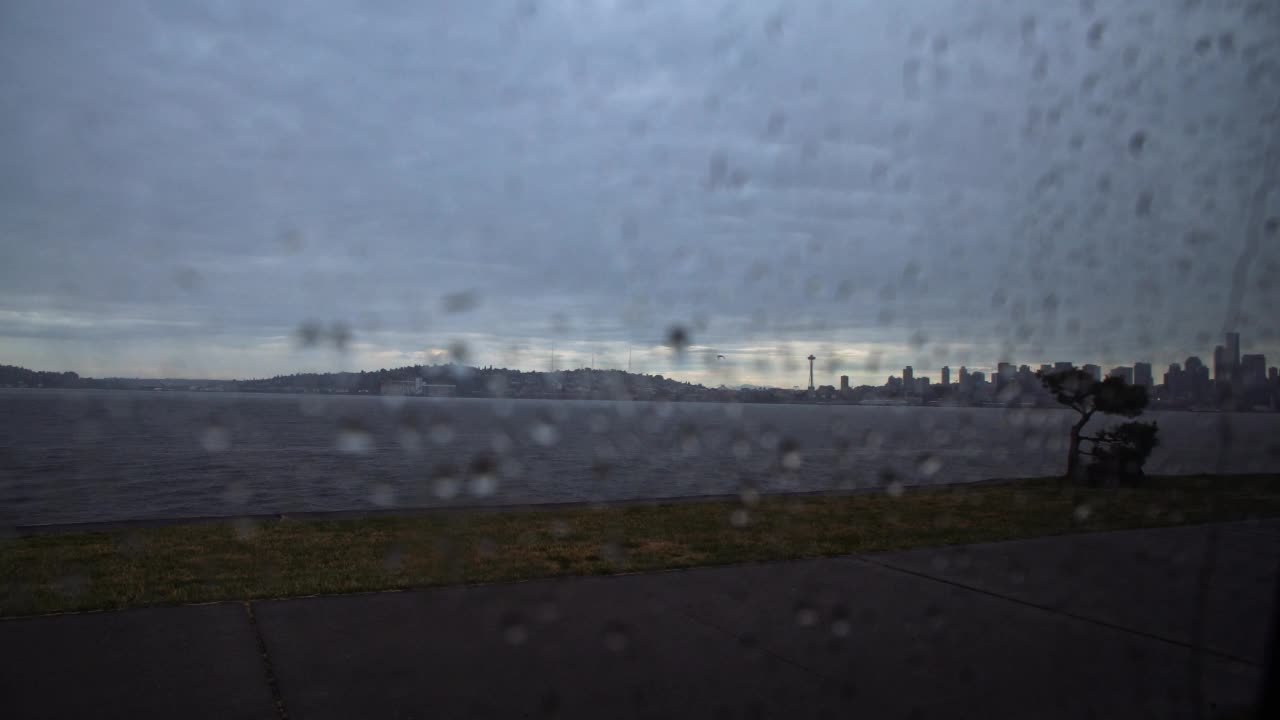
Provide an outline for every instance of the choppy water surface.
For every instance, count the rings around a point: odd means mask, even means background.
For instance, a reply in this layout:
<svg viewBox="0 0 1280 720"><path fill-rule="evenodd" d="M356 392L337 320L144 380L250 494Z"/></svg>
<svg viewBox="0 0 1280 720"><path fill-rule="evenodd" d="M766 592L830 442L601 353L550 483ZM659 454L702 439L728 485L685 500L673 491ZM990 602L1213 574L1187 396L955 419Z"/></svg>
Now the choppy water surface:
<svg viewBox="0 0 1280 720"><path fill-rule="evenodd" d="M0 523L13 525L396 507L610 500L730 493L838 489L883 485L894 480L907 484L967 482L989 478L1056 474L1063 468L1066 432L1073 415L1065 411L950 408L444 399L148 392L0 390ZM1155 412L1143 417L1160 422L1162 442L1148 466L1151 472L1264 472L1280 470L1280 414L1229 415L1229 452L1221 453L1223 415Z"/></svg>

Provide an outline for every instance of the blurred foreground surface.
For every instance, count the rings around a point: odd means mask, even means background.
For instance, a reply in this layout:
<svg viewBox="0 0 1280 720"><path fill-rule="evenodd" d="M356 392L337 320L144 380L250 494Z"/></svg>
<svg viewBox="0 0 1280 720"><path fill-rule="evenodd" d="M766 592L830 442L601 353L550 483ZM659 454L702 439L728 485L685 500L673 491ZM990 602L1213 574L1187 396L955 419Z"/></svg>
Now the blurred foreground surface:
<svg viewBox="0 0 1280 720"><path fill-rule="evenodd" d="M1198 693L1208 718L1239 711L1255 702L1280 544L1280 520L1115 532L882 554L611 577L30 618L0 622L0 693L13 717L72 718L109 712L121 717L314 718L379 717L977 717L1193 717ZM1205 612L1196 612L1198 576L1211 532L1217 535Z"/></svg>

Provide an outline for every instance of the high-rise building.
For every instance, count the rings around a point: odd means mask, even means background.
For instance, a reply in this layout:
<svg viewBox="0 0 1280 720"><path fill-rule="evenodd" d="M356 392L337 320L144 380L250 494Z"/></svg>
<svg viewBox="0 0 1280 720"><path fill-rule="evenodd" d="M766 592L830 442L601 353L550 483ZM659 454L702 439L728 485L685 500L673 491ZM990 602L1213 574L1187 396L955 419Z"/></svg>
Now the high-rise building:
<svg viewBox="0 0 1280 720"><path fill-rule="evenodd" d="M949 386L951 383L951 371L949 366L943 366L941 369L941 384L944 386Z"/></svg>
<svg viewBox="0 0 1280 720"><path fill-rule="evenodd" d="M1054 371L1067 371L1071 370L1075 367L1072 362L1064 361L1059 361L1054 363Z"/></svg>
<svg viewBox="0 0 1280 720"><path fill-rule="evenodd" d="M1050 373L1054 371L1054 367L1050 364L1045 363L1040 365L1039 370L1040 374L1046 374Z"/></svg>
<svg viewBox="0 0 1280 720"><path fill-rule="evenodd" d="M1240 366L1240 382L1246 386L1260 385L1266 382L1266 365L1265 354L1246 354L1241 357Z"/></svg>
<svg viewBox="0 0 1280 720"><path fill-rule="evenodd" d="M971 389L971 375L965 366L961 366L958 376L958 383L961 391L963 392Z"/></svg>
<svg viewBox="0 0 1280 720"><path fill-rule="evenodd" d="M1189 399L1195 402L1205 402L1209 400L1211 395L1211 381L1209 375L1209 369L1198 356L1189 356L1184 364Z"/></svg>
<svg viewBox="0 0 1280 720"><path fill-rule="evenodd" d="M986 375L981 371L975 371L970 374L971 385L980 386L986 382Z"/></svg>
<svg viewBox="0 0 1280 720"><path fill-rule="evenodd" d="M1144 387L1151 388L1154 384L1153 379L1152 364L1144 362L1137 362L1133 367L1133 383Z"/></svg>
<svg viewBox="0 0 1280 720"><path fill-rule="evenodd" d="M1239 367L1241 363L1240 342L1240 334L1232 331L1226 334L1226 348L1230 365L1233 369Z"/></svg>
<svg viewBox="0 0 1280 720"><path fill-rule="evenodd" d="M1017 379L1020 386L1024 392L1028 392L1039 386L1029 366L1024 364L1019 367L1017 375Z"/></svg>
<svg viewBox="0 0 1280 720"><path fill-rule="evenodd" d="M1216 346L1214 357L1214 381L1220 385L1235 387L1241 386L1242 377L1241 370L1240 337L1239 333L1229 331L1225 336L1225 345Z"/></svg>
<svg viewBox="0 0 1280 720"><path fill-rule="evenodd" d="M842 393L849 391L849 377L846 375L842 375L840 378L840 390Z"/></svg>
<svg viewBox="0 0 1280 720"><path fill-rule="evenodd" d="M1089 375L1096 381L1101 381L1102 377L1102 368L1095 364L1086 364L1082 366L1082 370Z"/></svg>
<svg viewBox="0 0 1280 720"><path fill-rule="evenodd" d="M1185 399L1188 395L1185 378L1185 374L1179 363L1171 363L1163 377L1164 393L1164 397L1171 399L1178 400Z"/></svg>
<svg viewBox="0 0 1280 720"><path fill-rule="evenodd" d="M905 392L913 392L915 384L914 381L913 366L907 366L903 368L902 376L903 384L903 388Z"/></svg>
<svg viewBox="0 0 1280 720"><path fill-rule="evenodd" d="M1016 370L1013 364L1006 362L998 362L997 367L997 371L994 379L997 391L999 391L1016 380Z"/></svg>
<svg viewBox="0 0 1280 720"><path fill-rule="evenodd" d="M1109 377L1116 377L1121 379L1127 384L1133 384L1134 380L1134 367L1120 366L1112 369L1108 374Z"/></svg>
<svg viewBox="0 0 1280 720"><path fill-rule="evenodd" d="M1218 345L1214 347L1213 356L1213 379L1215 383L1222 384L1229 384L1231 376L1231 366L1227 350L1223 345Z"/></svg>

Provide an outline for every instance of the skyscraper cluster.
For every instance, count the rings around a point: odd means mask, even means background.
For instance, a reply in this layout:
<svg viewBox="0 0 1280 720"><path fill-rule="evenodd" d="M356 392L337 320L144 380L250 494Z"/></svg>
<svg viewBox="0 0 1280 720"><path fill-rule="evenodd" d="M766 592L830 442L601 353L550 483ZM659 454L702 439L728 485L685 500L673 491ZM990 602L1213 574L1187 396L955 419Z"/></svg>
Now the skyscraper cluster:
<svg viewBox="0 0 1280 720"><path fill-rule="evenodd" d="M1216 346L1213 352L1213 381L1211 390L1219 397L1239 395L1265 385L1277 377L1277 368L1267 368L1265 354L1241 354L1240 333L1230 332L1225 334L1225 344ZM1170 366L1170 374L1166 375L1166 385L1172 374L1174 381L1178 381L1175 364ZM1199 388L1203 389L1207 385L1202 381Z"/></svg>
<svg viewBox="0 0 1280 720"><path fill-rule="evenodd" d="M1105 376L1118 378L1126 383L1148 388L1154 400L1168 406L1226 404L1234 398L1250 398L1272 383L1280 391L1280 378L1275 367L1268 368L1264 354L1240 354L1240 333L1226 333L1225 344L1214 348L1212 375L1208 366L1197 356L1189 356L1184 363L1171 363L1158 385L1151 362L1136 362L1130 366L1118 366L1106 371ZM1030 366L999 361L989 381L983 372L959 367L957 384L952 384L952 369L948 366L941 367L938 393L958 394L982 401L1004 401L1041 392L1039 380ZM883 388L891 393L922 396L929 394L929 377L917 376L913 367L906 366L899 377L890 377ZM1041 374L1073 369L1075 365L1067 360L1038 366ZM1100 382L1104 376L1103 368L1095 364L1085 364L1079 368Z"/></svg>

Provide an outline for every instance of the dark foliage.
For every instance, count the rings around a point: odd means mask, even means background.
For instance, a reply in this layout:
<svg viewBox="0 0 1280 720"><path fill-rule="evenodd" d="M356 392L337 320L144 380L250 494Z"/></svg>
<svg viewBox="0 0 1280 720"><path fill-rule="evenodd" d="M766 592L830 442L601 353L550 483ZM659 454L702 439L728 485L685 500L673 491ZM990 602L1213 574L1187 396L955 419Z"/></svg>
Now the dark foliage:
<svg viewBox="0 0 1280 720"><path fill-rule="evenodd" d="M1131 421L1082 439L1093 443L1093 449L1088 453L1093 458L1088 468L1089 483L1096 486L1119 483L1136 484L1144 476L1143 467L1150 454L1159 443L1158 434L1158 424Z"/></svg>
<svg viewBox="0 0 1280 720"><path fill-rule="evenodd" d="M0 365L0 387L24 387L35 388L39 387L52 388L77 387L81 386L81 379L79 375L73 372L34 371L19 366Z"/></svg>
<svg viewBox="0 0 1280 720"><path fill-rule="evenodd" d="M1082 430L1096 412L1131 418L1141 415L1148 403L1147 389L1143 386L1126 384L1122 379L1113 376L1099 381L1079 367L1047 373L1038 372L1037 377L1059 403L1077 412L1080 419L1071 427L1065 478L1070 481L1079 482L1089 480L1080 469L1081 440L1094 440L1095 458L1098 448L1111 448L1124 456L1124 461L1132 465L1145 437L1145 431L1125 430L1123 435L1110 441L1099 441L1081 436ZM1154 446L1156 430L1153 423L1150 438L1151 444L1141 456L1142 462ZM1108 467L1118 463L1124 464L1114 454L1103 463ZM1144 425L1140 423L1126 423L1125 425Z"/></svg>
<svg viewBox="0 0 1280 720"><path fill-rule="evenodd" d="M1082 414L1091 415L1096 412L1127 417L1136 417L1144 411L1148 403L1146 387L1126 384L1121 378L1109 377L1100 381L1095 379L1088 373L1078 368L1073 369L1047 373L1037 372L1037 376L1058 402Z"/></svg>

